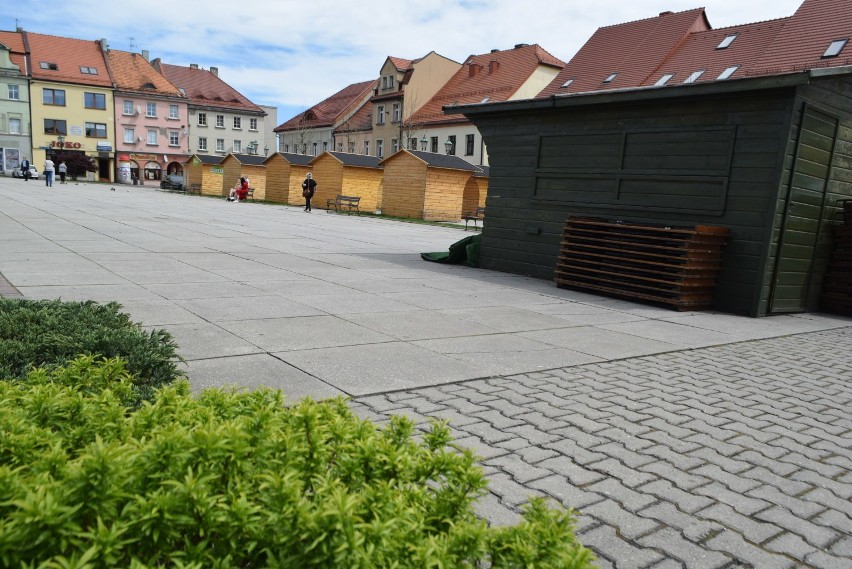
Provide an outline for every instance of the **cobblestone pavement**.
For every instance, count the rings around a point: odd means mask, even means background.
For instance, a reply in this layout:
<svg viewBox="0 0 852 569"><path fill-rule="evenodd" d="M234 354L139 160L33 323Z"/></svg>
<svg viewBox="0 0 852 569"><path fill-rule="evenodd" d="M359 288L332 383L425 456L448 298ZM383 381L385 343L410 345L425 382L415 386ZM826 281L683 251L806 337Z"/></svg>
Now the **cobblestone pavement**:
<svg viewBox="0 0 852 569"><path fill-rule="evenodd" d="M489 379L361 397L351 402L358 415L381 421L391 414L406 414L424 427L432 416L450 421L458 443L476 450L490 479L490 494L480 502L480 510L493 524L515 523L520 506L532 495L549 496L579 511L578 533L582 542L597 552L600 567L635 568L723 568L852 567L852 329L848 328Z"/></svg>

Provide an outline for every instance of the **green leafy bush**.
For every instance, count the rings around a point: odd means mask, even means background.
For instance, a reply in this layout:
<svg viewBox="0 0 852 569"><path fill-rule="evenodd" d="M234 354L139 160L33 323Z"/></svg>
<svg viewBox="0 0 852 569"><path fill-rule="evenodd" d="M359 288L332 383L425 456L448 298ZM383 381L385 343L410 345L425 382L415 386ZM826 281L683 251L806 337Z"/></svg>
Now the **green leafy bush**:
<svg viewBox="0 0 852 569"><path fill-rule="evenodd" d="M453 448L446 425L435 423L429 432L416 437L410 420L396 417L383 429L356 417L341 398L319 403L306 400L285 408L280 393L267 390L243 393L209 390L194 399L183 380L157 392L154 401L130 411L132 377L119 359L102 360L86 357L70 362L65 369L33 371L26 382L0 382L0 567L52 567L339 568L456 568L460 567L527 568L591 568L592 555L573 537L571 512L532 502L519 526L491 529L473 514L471 505L487 484L471 453Z"/></svg>
<svg viewBox="0 0 852 569"><path fill-rule="evenodd" d="M124 358L134 378L134 387L139 398L150 399L155 389L173 381L183 375L177 366L177 347L169 333L163 330L145 331L131 321L128 315L119 311L121 307L118 303L100 304L91 301L83 302L39 301L12 299L0 299L0 379L24 378L32 368L61 365L82 354Z"/></svg>

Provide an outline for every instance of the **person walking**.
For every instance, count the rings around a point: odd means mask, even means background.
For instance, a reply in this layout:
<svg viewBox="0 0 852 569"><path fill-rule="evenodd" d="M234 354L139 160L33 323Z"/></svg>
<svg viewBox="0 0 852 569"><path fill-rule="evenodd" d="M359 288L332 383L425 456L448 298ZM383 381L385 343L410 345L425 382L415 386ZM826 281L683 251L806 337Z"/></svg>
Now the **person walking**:
<svg viewBox="0 0 852 569"><path fill-rule="evenodd" d="M316 181L313 180L312 173L307 173L306 178L302 184L303 192L303 196L306 202L304 212L311 212L311 200L314 195L317 185Z"/></svg>
<svg viewBox="0 0 852 569"><path fill-rule="evenodd" d="M54 162L48 157L44 163L44 172L46 187L52 187L55 168Z"/></svg>
<svg viewBox="0 0 852 569"><path fill-rule="evenodd" d="M21 169L23 178L28 182L30 177L30 161L25 156L21 163Z"/></svg>
<svg viewBox="0 0 852 569"><path fill-rule="evenodd" d="M61 184L65 184L66 182L67 166L64 161L65 160L61 161L58 167L58 170L60 178L60 182Z"/></svg>

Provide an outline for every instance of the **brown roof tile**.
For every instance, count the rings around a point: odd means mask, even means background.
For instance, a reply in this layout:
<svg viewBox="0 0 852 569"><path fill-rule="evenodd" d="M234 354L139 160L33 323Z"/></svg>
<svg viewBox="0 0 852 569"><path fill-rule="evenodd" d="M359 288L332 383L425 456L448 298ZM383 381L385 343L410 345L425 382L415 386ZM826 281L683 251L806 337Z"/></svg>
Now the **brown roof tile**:
<svg viewBox="0 0 852 569"><path fill-rule="evenodd" d="M82 40L28 32L24 32L25 41L29 48L31 65L30 73L34 79L107 87L112 87L112 81L108 71L106 61L99 41ZM82 73L80 67L96 69L97 74ZM41 62L55 65L57 69L41 69Z"/></svg>
<svg viewBox="0 0 852 569"><path fill-rule="evenodd" d="M376 79L352 84L275 128L274 132L279 132L304 128L313 128L333 126L347 110L351 112L353 105L363 100L375 88Z"/></svg>
<svg viewBox="0 0 852 569"><path fill-rule="evenodd" d="M0 43L10 49L10 60L19 67L22 75L27 75L28 71L25 56L26 52L21 32L0 31Z"/></svg>
<svg viewBox="0 0 852 569"><path fill-rule="evenodd" d="M411 116L410 122L421 124L467 120L460 116L447 116L441 111L444 105L479 103L487 98L489 102L507 101L523 85L540 65L561 69L566 64L536 44L534 45L520 45L510 50L496 50L485 54L469 56L463 65L436 94L436 95Z"/></svg>
<svg viewBox="0 0 852 569"><path fill-rule="evenodd" d="M115 50L110 50L107 54L111 72L117 88L126 91L133 91L143 93L165 95L178 97L182 96L179 90L162 75L156 71L146 59L141 54Z"/></svg>
<svg viewBox="0 0 852 569"><path fill-rule="evenodd" d="M167 64L154 60L154 67L159 69L168 81L183 91L192 104L247 112L263 113L265 112L232 87L210 71L204 69Z"/></svg>
<svg viewBox="0 0 852 569"><path fill-rule="evenodd" d="M389 55L388 60L392 62L398 71L406 71L411 68L413 61L411 60L390 56Z"/></svg>

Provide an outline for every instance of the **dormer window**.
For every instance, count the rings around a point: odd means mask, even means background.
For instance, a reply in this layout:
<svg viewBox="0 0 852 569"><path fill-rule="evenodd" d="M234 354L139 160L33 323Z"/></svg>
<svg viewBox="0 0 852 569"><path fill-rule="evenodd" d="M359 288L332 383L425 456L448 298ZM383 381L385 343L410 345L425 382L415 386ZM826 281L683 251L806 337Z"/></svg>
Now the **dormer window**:
<svg viewBox="0 0 852 569"><path fill-rule="evenodd" d="M833 40L822 56L824 58L834 57L838 56L848 42L848 37L847 39Z"/></svg>
<svg viewBox="0 0 852 569"><path fill-rule="evenodd" d="M568 80L564 82L561 86L561 88L566 88L570 86L574 81L574 79L568 79Z"/></svg>
<svg viewBox="0 0 852 569"><path fill-rule="evenodd" d="M685 81L684 79L684 84L694 83L696 81L703 75L704 71L705 70L701 70L693 72L689 76Z"/></svg>
<svg viewBox="0 0 852 569"><path fill-rule="evenodd" d="M661 86L667 84L669 80L670 80L674 77L674 73L668 73L659 78L655 84L655 86Z"/></svg>
<svg viewBox="0 0 852 569"><path fill-rule="evenodd" d="M42 61L41 63L40 61L40 67L41 69L50 70L58 70L58 66L56 63L46 62Z"/></svg>
<svg viewBox="0 0 852 569"><path fill-rule="evenodd" d="M734 66L731 66L725 69L717 78L717 80L722 80L730 78L739 68L739 64Z"/></svg>
<svg viewBox="0 0 852 569"><path fill-rule="evenodd" d="M81 66L80 69L81 74L98 75L98 72L96 68L91 67L87 67Z"/></svg>
<svg viewBox="0 0 852 569"><path fill-rule="evenodd" d="M604 83L610 83L617 77L618 73L617 72L609 75L603 82Z"/></svg>
<svg viewBox="0 0 852 569"><path fill-rule="evenodd" d="M738 34L732 34L725 37L719 44L716 48L717 50L724 49L730 46L733 42L738 36Z"/></svg>

